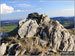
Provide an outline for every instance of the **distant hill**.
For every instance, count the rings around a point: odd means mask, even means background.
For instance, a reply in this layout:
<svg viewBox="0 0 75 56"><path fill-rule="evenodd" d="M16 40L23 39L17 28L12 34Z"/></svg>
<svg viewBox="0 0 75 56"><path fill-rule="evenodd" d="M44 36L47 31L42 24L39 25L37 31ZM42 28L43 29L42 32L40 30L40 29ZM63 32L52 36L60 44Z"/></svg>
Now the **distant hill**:
<svg viewBox="0 0 75 56"><path fill-rule="evenodd" d="M69 29L74 28L75 21L74 23L75 19L75 17L73 16L71 17L54 17L50 19L57 20L66 28Z"/></svg>
<svg viewBox="0 0 75 56"><path fill-rule="evenodd" d="M69 29L74 28L74 16L70 17L51 17L50 19L54 20L58 20L65 28ZM18 23L21 19L17 20L4 20L0 21L1 25L12 24L18 24Z"/></svg>
<svg viewBox="0 0 75 56"><path fill-rule="evenodd" d="M19 24L17 23L21 20L3 20L1 21L0 22L2 26L4 25L11 24Z"/></svg>
<svg viewBox="0 0 75 56"><path fill-rule="evenodd" d="M70 17L54 17L50 19L61 21L63 22L64 21L70 22L74 22L74 16Z"/></svg>

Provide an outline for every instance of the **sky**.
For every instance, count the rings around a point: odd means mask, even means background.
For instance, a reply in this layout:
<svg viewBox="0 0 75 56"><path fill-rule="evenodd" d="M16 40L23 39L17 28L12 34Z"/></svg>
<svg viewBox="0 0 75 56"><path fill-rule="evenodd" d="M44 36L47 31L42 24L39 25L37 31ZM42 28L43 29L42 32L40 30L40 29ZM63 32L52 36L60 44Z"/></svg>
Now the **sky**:
<svg viewBox="0 0 75 56"><path fill-rule="evenodd" d="M43 14L43 13L48 15L49 17L53 17L66 16L74 16L74 1L11 1L7 0L6 2L5 0L0 2L0 7L1 11L0 12L1 20L11 20L18 19L22 19L26 18L28 14L34 12L38 12L39 14Z"/></svg>

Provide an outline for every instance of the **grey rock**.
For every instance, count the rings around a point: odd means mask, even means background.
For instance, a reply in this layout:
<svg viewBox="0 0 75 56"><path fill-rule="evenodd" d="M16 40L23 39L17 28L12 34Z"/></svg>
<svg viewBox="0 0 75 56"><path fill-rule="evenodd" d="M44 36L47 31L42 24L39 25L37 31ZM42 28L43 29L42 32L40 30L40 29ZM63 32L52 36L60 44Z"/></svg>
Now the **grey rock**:
<svg viewBox="0 0 75 56"><path fill-rule="evenodd" d="M28 37L33 37L36 33L38 26L37 22L35 21L37 20L33 20L29 19L30 20L26 21L18 31L18 33L21 38Z"/></svg>
<svg viewBox="0 0 75 56"><path fill-rule="evenodd" d="M21 48L21 45L18 43L13 44L9 45L9 47L7 51L8 51L9 55L13 55L17 56L20 52Z"/></svg>
<svg viewBox="0 0 75 56"><path fill-rule="evenodd" d="M39 18L39 14L36 12L32 13L29 14L27 19L31 19L29 18L33 19L35 18L38 19Z"/></svg>
<svg viewBox="0 0 75 56"><path fill-rule="evenodd" d="M27 19L22 19L24 20L19 21L19 28L23 25L26 20Z"/></svg>
<svg viewBox="0 0 75 56"><path fill-rule="evenodd" d="M52 49L48 49L49 52L54 52L52 53L58 52L56 50Z"/></svg>
<svg viewBox="0 0 75 56"><path fill-rule="evenodd" d="M42 46L46 47L44 46L47 45L47 41L43 40L40 40L41 47Z"/></svg>
<svg viewBox="0 0 75 56"><path fill-rule="evenodd" d="M2 43L2 45L0 47L0 55L3 56L5 54L8 43L4 44L6 43Z"/></svg>
<svg viewBox="0 0 75 56"><path fill-rule="evenodd" d="M40 24L48 25L50 21L50 19L46 14L42 14L41 16L41 20Z"/></svg>
<svg viewBox="0 0 75 56"><path fill-rule="evenodd" d="M18 33L21 38L28 37L33 37L35 34L37 37L37 35L40 37L44 40L47 40L48 41L49 39L50 43L49 44L51 45L49 46L56 50L69 51L75 51L75 46L74 48L75 44L75 35L69 33L69 31L62 26L58 21L50 20L50 18L46 15L44 14L40 15L37 13L33 13L29 14L27 19L20 21L19 24L21 26L18 31ZM41 41L40 43L43 45L43 44ZM38 34L36 35L36 32ZM39 25L38 23L39 20Z"/></svg>

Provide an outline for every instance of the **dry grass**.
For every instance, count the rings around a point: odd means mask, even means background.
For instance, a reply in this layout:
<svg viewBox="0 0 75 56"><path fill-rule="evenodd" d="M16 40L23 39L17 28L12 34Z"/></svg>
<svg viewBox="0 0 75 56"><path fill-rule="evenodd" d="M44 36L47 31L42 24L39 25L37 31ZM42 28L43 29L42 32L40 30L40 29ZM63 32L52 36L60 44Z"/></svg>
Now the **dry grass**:
<svg viewBox="0 0 75 56"><path fill-rule="evenodd" d="M75 35L75 28L71 28L73 29L68 29L68 30L70 33Z"/></svg>

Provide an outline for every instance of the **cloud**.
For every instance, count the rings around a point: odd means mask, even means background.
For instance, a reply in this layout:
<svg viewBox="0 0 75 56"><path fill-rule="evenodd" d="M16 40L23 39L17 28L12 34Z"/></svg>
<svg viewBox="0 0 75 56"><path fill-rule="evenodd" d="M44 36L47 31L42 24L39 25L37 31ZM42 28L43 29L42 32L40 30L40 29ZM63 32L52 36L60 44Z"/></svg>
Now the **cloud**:
<svg viewBox="0 0 75 56"><path fill-rule="evenodd" d="M24 12L24 10L17 10L14 12Z"/></svg>
<svg viewBox="0 0 75 56"><path fill-rule="evenodd" d="M0 4L0 10L1 8L0 14L3 14L10 13L14 12L14 8L11 6L9 6L5 4Z"/></svg>
<svg viewBox="0 0 75 56"><path fill-rule="evenodd" d="M13 12L28 12L28 10L16 10Z"/></svg>
<svg viewBox="0 0 75 56"><path fill-rule="evenodd" d="M13 10L15 9L11 6L6 5L8 4L0 4L0 10L1 8L0 14L4 14L17 12L27 12L29 10L21 10L17 9L19 10Z"/></svg>
<svg viewBox="0 0 75 56"><path fill-rule="evenodd" d="M21 7L31 7L33 5L27 4L16 4L16 6Z"/></svg>

